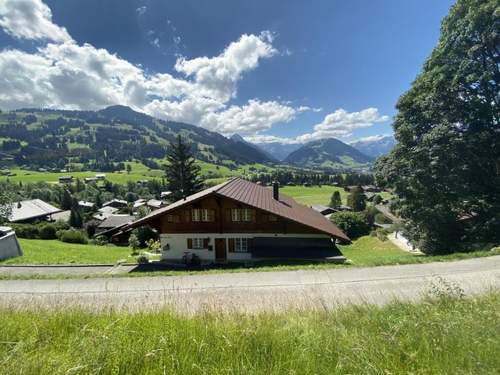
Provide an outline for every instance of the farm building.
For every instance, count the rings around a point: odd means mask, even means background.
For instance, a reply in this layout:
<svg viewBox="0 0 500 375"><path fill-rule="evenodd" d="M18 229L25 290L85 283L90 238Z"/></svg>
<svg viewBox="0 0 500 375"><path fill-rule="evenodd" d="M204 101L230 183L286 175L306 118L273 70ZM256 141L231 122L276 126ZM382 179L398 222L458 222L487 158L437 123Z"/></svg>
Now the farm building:
<svg viewBox="0 0 500 375"><path fill-rule="evenodd" d="M25 200L16 202L12 204L12 210L8 222L16 222L25 223L32 222L38 220L53 220L52 215L61 212L62 210L47 203L39 199L34 199L30 200Z"/></svg>
<svg viewBox="0 0 500 375"><path fill-rule="evenodd" d="M337 211L333 208L327 206L321 205L312 205L311 208L316 211L320 213L324 216L329 215Z"/></svg>
<svg viewBox="0 0 500 375"><path fill-rule="evenodd" d="M278 184L273 184L273 190L237 177L221 184L202 191L159 209L123 228L125 230L145 225L149 225L160 233L163 260L180 261L186 253L197 255L201 261L206 263L223 262L245 262L273 258L286 259L295 258L345 260L335 244L336 241L349 242L349 238L337 227L318 212L306 206L299 204L289 197L280 194Z"/></svg>
<svg viewBox="0 0 500 375"><path fill-rule="evenodd" d="M113 243L118 244L124 245L128 244L128 239L130 235L130 231L120 231L124 226L130 223L135 219L134 216L122 214L116 214L110 216L103 221L96 227L96 231L94 236L104 236L111 240Z"/></svg>
<svg viewBox="0 0 500 375"><path fill-rule="evenodd" d="M116 199L116 198L102 204L103 207L110 207L119 208L123 208L128 206L128 202L124 200Z"/></svg>

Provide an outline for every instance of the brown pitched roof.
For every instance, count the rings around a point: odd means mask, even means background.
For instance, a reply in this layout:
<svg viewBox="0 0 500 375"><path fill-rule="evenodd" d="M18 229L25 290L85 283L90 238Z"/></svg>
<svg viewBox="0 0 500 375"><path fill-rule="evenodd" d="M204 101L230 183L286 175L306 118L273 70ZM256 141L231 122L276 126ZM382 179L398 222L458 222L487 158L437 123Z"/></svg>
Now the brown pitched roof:
<svg viewBox="0 0 500 375"><path fill-rule="evenodd" d="M234 200L273 214L296 222L315 229L345 241L351 240L335 225L318 212L304 205L299 204L292 198L280 193L279 201L274 199L272 190L263 186L238 178L234 178L228 181L192 195L153 212L145 217L130 224L131 227L139 226L174 209L212 194Z"/></svg>

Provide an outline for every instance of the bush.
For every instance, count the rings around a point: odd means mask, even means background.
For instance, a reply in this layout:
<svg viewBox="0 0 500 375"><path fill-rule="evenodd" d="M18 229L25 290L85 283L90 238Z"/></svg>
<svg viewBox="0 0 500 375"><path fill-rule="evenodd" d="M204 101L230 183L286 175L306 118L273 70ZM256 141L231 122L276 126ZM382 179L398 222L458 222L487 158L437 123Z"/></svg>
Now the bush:
<svg viewBox="0 0 500 375"><path fill-rule="evenodd" d="M137 263L142 264L148 264L149 262L149 258L146 254L142 253L136 257L136 259Z"/></svg>
<svg viewBox="0 0 500 375"><path fill-rule="evenodd" d="M107 237L103 235L99 235L94 238L93 242L95 245L102 246L109 244L107 243L109 242Z"/></svg>
<svg viewBox="0 0 500 375"><path fill-rule="evenodd" d="M132 233L135 234L139 242L139 247L143 248L147 246L147 242L152 239L155 240L158 238L158 235L151 227L147 226L143 226L133 230Z"/></svg>
<svg viewBox="0 0 500 375"><path fill-rule="evenodd" d="M331 221L341 229L348 237L353 238L368 234L370 227L364 214L359 212L336 212L331 215Z"/></svg>
<svg viewBox="0 0 500 375"><path fill-rule="evenodd" d="M14 230L16 234L17 237L22 238L31 239L35 239L39 238L39 228L37 225L29 224L9 224Z"/></svg>
<svg viewBox="0 0 500 375"><path fill-rule="evenodd" d="M88 239L83 231L73 229L69 229L69 230L60 231L58 232L59 236L59 239L63 242L71 243L86 244L88 243Z"/></svg>
<svg viewBox="0 0 500 375"><path fill-rule="evenodd" d="M56 226L52 224L45 224L39 227L39 238L44 240L55 239L57 238L56 232L57 232Z"/></svg>

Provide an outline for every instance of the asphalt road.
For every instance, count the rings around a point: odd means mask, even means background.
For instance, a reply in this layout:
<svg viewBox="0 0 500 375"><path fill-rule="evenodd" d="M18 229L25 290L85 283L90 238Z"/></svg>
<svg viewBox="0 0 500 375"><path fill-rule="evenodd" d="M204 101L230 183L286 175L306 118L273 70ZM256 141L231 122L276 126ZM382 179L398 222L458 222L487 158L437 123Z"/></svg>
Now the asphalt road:
<svg viewBox="0 0 500 375"><path fill-rule="evenodd" d="M446 284L460 288L468 295L481 293L493 288L500 288L500 255L459 261L383 267L270 272L229 273L164 277L150 277L89 279L35 280L0 280L0 304L22 308L55 308L71 306L94 310L121 309L129 311L152 310L167 307L179 312L189 314L207 311L226 312L251 312L314 308L329 309L346 303L364 303L385 304L395 299L406 300L417 300L427 294L433 284L443 288Z"/></svg>

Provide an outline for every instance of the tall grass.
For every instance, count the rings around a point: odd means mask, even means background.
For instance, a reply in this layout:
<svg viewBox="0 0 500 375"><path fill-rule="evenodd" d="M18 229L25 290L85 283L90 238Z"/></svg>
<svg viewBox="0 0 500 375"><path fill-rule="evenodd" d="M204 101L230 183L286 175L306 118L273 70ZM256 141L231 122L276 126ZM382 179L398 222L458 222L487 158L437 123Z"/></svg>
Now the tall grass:
<svg viewBox="0 0 500 375"><path fill-rule="evenodd" d="M330 311L289 312L257 315L209 314L187 318L165 311L135 314L112 312L94 314L77 310L43 311L18 311L7 308L0 309L0 374L42 374L111 373L134 374L284 374L388 373L463 374L499 373L500 365L500 293L493 292L485 296L471 299L446 297L417 304L396 302L384 307L366 306L352 306Z"/></svg>

